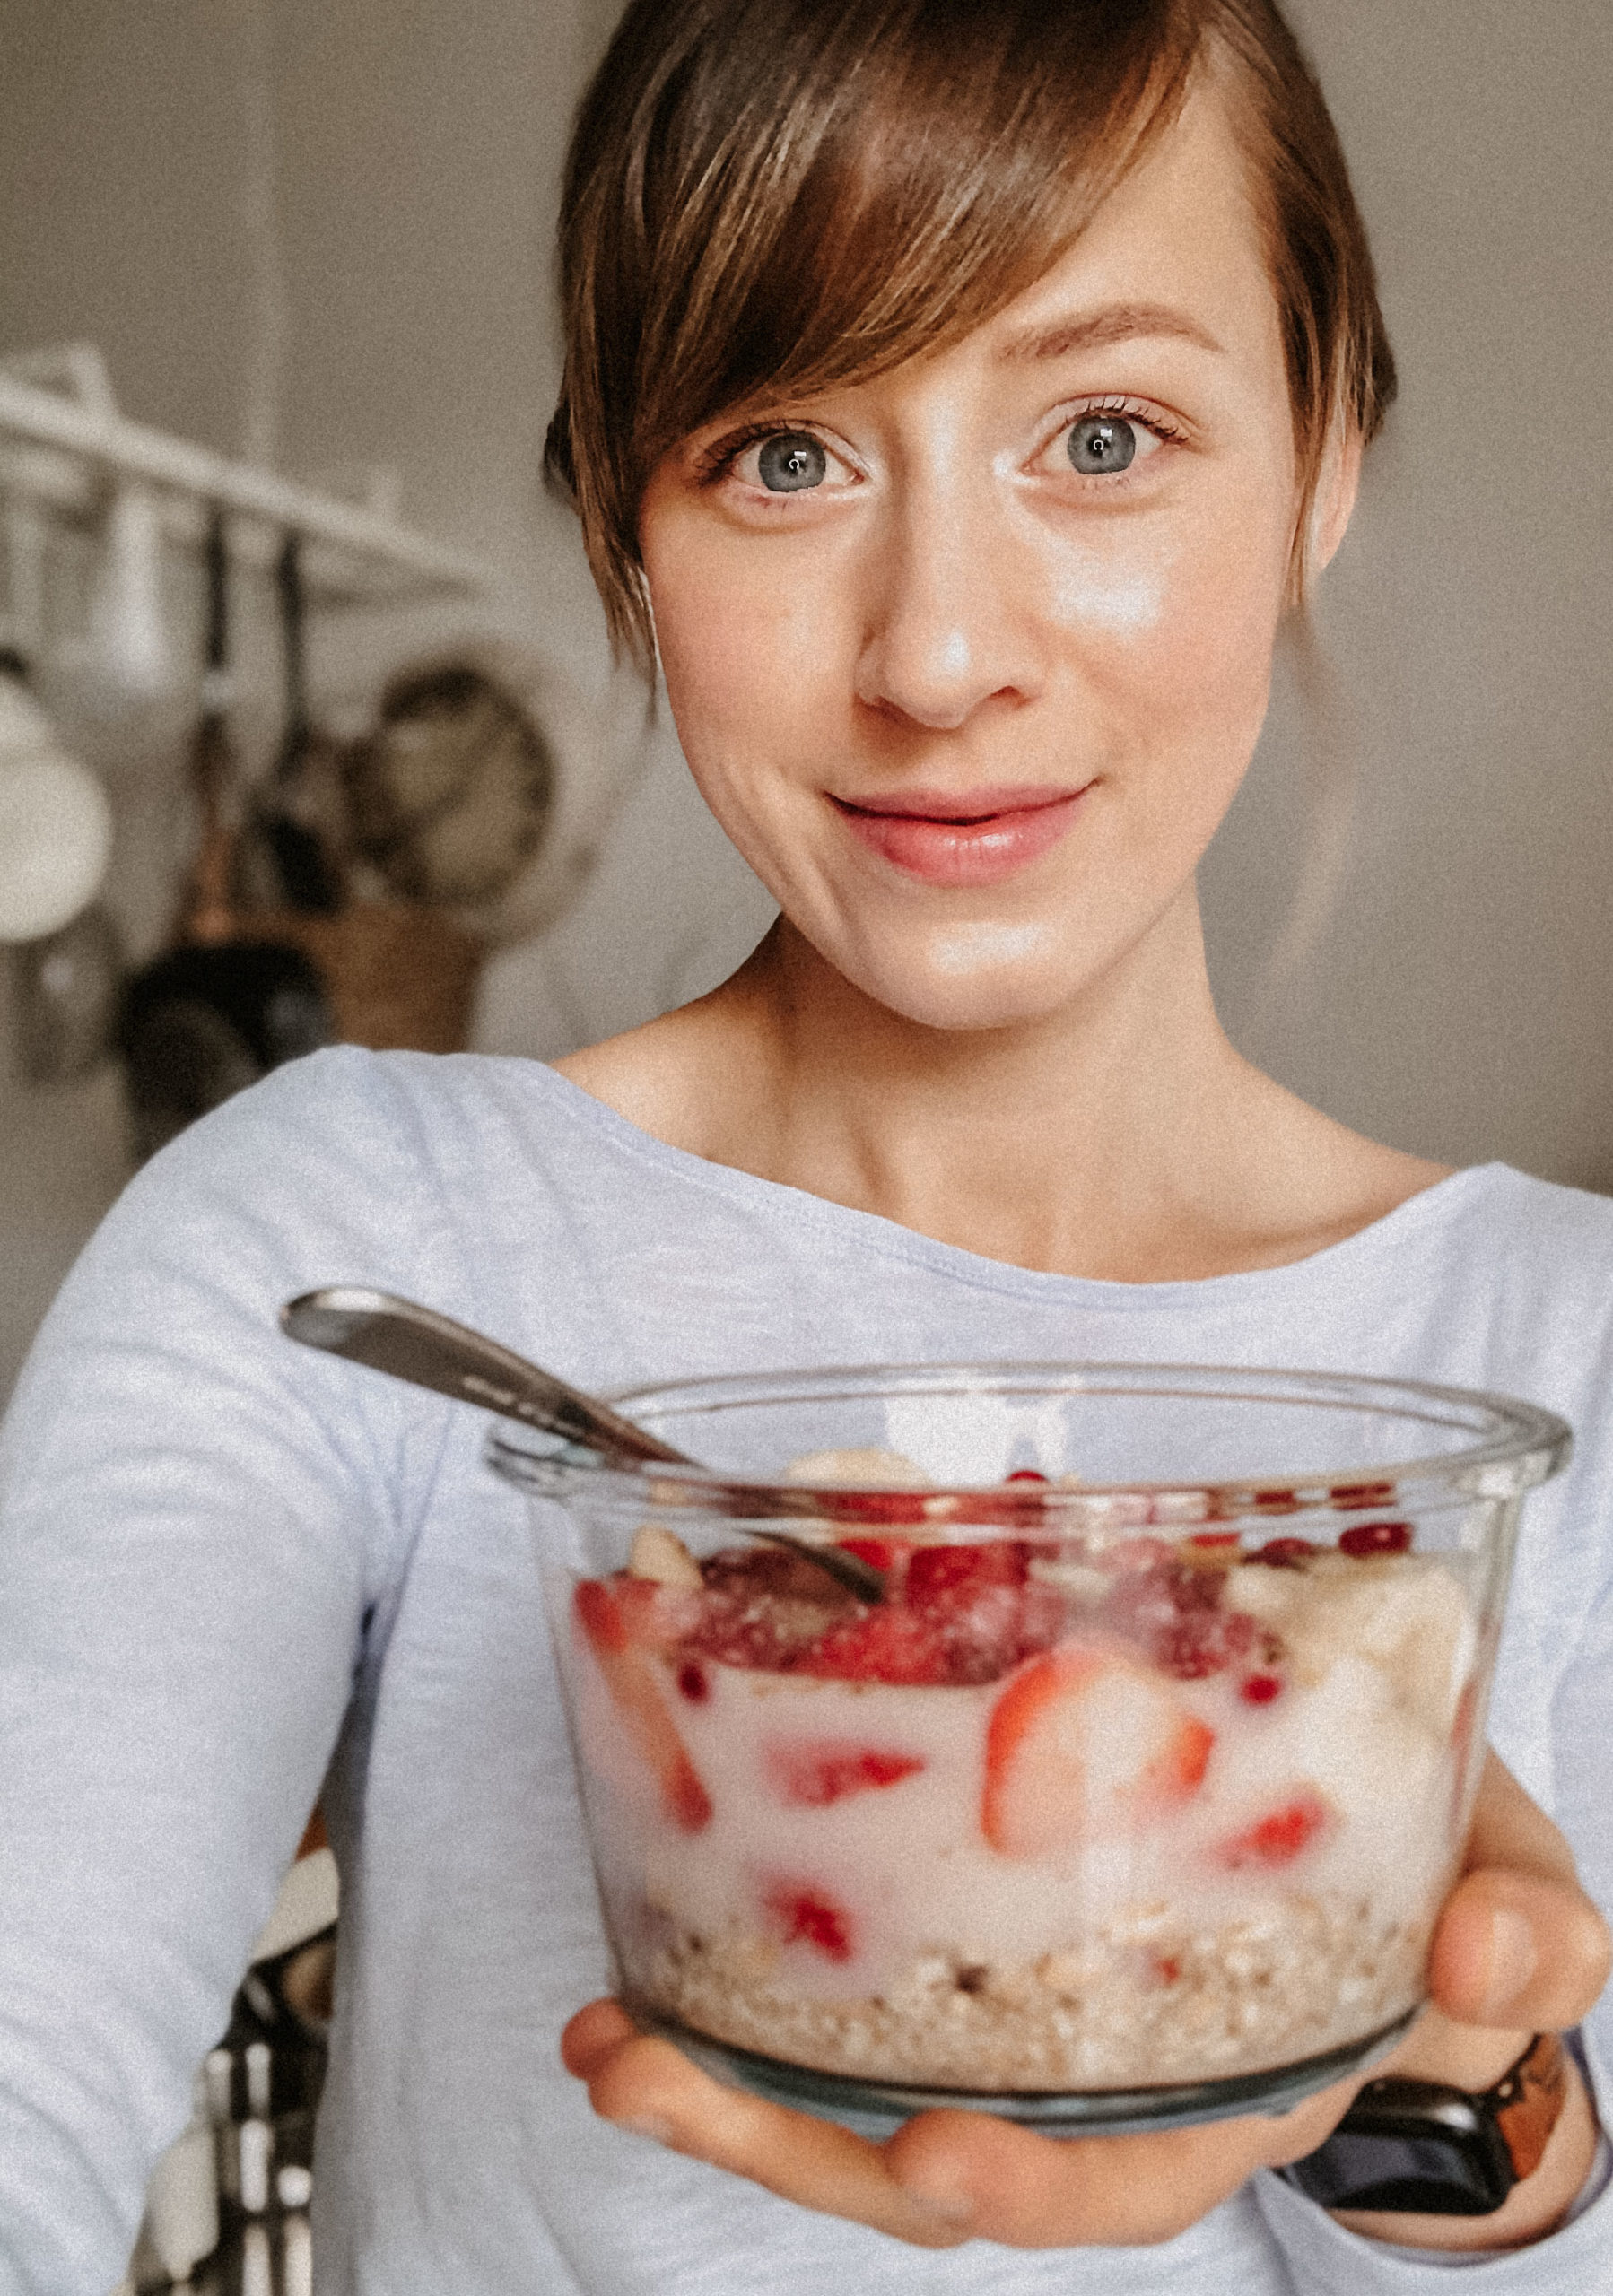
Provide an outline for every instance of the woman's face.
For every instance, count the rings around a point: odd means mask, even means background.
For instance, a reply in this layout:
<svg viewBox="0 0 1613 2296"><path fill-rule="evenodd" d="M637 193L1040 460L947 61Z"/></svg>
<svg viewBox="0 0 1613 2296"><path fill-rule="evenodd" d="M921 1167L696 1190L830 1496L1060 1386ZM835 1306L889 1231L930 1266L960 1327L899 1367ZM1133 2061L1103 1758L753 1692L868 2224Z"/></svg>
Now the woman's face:
<svg viewBox="0 0 1613 2296"><path fill-rule="evenodd" d="M957 347L865 384L743 411L690 437L656 469L641 508L641 543L671 703L685 755L706 802L793 924L838 970L896 1013L941 1027L996 1026L1051 1015L1139 945L1190 890L1194 868L1247 768L1266 709L1273 641L1285 598L1297 495L1293 427L1277 308L1233 135L1214 97L1199 93L1055 269Z"/></svg>

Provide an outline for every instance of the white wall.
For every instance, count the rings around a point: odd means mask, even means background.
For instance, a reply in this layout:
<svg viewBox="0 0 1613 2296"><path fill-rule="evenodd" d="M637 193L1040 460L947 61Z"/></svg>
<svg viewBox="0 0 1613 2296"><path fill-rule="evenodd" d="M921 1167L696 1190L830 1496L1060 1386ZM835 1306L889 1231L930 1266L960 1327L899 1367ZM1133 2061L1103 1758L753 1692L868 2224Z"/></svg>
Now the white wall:
<svg viewBox="0 0 1613 2296"><path fill-rule="evenodd" d="M1499 1155L1561 1178L1613 1185L1613 909L1600 886L1613 862L1608 658L1613 290L1605 255L1613 17L1604 0L1295 0L1352 152L1403 371L1403 402L1373 461L1358 520L1315 614L1341 694L1333 734L1321 740L1285 688L1251 780L1205 872L1213 956L1227 1021L1246 1048L1338 1115L1411 1148L1463 1161ZM568 111L614 12L598 0L271 0L283 245L292 320L281 451L292 470L374 458L397 463L417 521L493 558L505 573L499 621L536 636L590 682L604 670L599 621L569 522L540 495L536 462L557 372L547 286L556 179ZM246 0L8 0L0 16L0 350L81 335L101 344L131 413L223 447L239 447L250 380L251 295L242 260L240 54ZM547 946L503 961L488 985L484 1040L542 1054L632 1021L718 975L761 928L766 904L693 801L666 737L586 901ZM0 1078L0 1379L119 1169L115 1098L108 1083L28 1100ZM120 804L119 900L137 942L160 931L174 840L177 723L97 740ZM1345 875L1330 925L1303 963L1274 985L1262 978L1306 848L1315 788L1347 771L1355 793ZM358 693L410 633L387 624L319 632L315 676L326 694Z"/></svg>

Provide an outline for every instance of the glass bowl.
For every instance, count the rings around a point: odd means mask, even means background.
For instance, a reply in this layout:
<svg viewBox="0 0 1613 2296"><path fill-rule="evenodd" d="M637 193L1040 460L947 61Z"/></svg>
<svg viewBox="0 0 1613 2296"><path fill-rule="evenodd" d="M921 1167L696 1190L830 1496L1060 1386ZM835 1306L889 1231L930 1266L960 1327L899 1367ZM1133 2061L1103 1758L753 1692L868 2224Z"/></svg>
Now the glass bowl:
<svg viewBox="0 0 1613 2296"><path fill-rule="evenodd" d="M618 1991L632 2013L729 2082L876 2135L929 2105L980 2107L1055 2133L1162 2127L1288 2105L1385 2054L1420 2007L1432 1925L1457 1869L1483 1754L1485 1709L1521 1496L1566 1459L1567 1427L1530 1405L1478 1393L1330 1374L1147 1364L970 1363L772 1373L645 1388L613 1398L628 1415L702 1465L620 1470L524 1430L493 1435L489 1463L532 1495L549 1613Z"/></svg>

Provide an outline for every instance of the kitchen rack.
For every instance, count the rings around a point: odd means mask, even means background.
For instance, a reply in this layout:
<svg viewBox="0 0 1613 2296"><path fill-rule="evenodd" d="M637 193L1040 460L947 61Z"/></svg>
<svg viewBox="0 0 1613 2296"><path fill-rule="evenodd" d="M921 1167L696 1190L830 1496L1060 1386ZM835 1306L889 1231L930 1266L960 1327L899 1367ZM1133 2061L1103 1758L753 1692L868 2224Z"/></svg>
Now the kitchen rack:
<svg viewBox="0 0 1613 2296"><path fill-rule="evenodd" d="M75 344L0 360L0 496L34 507L62 524L92 527L104 517L109 491L120 485L147 488L156 502L164 538L182 547L200 548L214 508L231 514L231 557L243 567L269 566L289 534L301 537L308 593L321 604L385 604L436 593L481 594L494 587L492 569L399 523L390 501L389 473L371 473L368 500L357 501L295 483L267 469L227 457L129 420L118 411L104 360L93 345Z"/></svg>

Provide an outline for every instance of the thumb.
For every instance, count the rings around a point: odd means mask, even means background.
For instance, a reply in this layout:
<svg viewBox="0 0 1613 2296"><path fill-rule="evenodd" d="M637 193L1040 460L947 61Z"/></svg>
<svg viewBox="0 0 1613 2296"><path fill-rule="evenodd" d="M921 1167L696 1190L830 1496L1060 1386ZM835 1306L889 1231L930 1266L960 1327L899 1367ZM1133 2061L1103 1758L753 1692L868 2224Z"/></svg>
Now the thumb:
<svg viewBox="0 0 1613 2296"><path fill-rule="evenodd" d="M1577 1880L1571 1851L1562 1835L1492 1752L1487 1759L1467 1850L1467 1870L1445 1903L1434 1936L1430 1962L1430 1990L1440 2009L1460 2023L1523 2030L1562 2030L1577 2023L1592 2006L1607 1980L1613 1952L1607 1924Z"/></svg>

